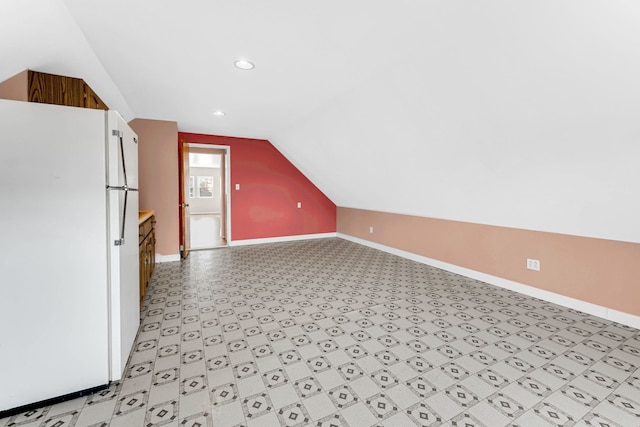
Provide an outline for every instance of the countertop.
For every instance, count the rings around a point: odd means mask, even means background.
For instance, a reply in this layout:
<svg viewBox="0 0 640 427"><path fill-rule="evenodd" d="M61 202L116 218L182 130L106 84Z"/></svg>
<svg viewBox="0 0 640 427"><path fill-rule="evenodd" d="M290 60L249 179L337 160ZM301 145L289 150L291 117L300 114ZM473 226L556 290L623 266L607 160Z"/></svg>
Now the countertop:
<svg viewBox="0 0 640 427"><path fill-rule="evenodd" d="M139 213L139 224L141 224L155 214L154 210L140 210Z"/></svg>

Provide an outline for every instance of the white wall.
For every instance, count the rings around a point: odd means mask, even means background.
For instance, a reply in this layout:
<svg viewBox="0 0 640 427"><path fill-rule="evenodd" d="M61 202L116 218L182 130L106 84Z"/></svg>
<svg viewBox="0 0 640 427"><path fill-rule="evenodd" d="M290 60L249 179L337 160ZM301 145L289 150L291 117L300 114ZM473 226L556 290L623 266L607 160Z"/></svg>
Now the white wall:
<svg viewBox="0 0 640 427"><path fill-rule="evenodd" d="M90 46L76 23L61 0L1 0L0 6L0 81L3 81L26 69L70 76L84 79L109 107L118 111L125 119L130 120L134 118L133 112Z"/></svg>
<svg viewBox="0 0 640 427"><path fill-rule="evenodd" d="M539 2L492 2L494 9L481 2L447 2L435 16L425 16L421 26L405 30L415 38L404 37L383 68L368 69L366 64L351 64L363 67L361 84L273 137L271 141L297 164L337 205L342 206L635 242L640 242L640 76L640 3L632 1Z"/></svg>

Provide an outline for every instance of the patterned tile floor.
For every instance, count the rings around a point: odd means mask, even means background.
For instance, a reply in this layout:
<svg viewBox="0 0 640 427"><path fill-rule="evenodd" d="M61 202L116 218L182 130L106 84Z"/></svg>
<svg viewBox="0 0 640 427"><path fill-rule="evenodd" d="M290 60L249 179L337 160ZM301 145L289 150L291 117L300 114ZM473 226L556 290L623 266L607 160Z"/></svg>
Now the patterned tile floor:
<svg viewBox="0 0 640 427"><path fill-rule="evenodd" d="M640 331L335 238L298 242L218 249L192 253L186 262L159 264L143 311L143 322L123 381L98 394L0 420L0 427L19 426L65 427L70 426L351 426L640 426Z"/></svg>

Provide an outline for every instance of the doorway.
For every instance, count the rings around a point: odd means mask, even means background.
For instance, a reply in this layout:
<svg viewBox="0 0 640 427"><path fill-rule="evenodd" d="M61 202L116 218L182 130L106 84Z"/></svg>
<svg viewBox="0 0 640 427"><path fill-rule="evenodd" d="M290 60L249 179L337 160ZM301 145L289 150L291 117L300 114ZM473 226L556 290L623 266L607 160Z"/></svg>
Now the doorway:
<svg viewBox="0 0 640 427"><path fill-rule="evenodd" d="M182 151L182 203L182 231L181 252L185 258L190 250L209 249L227 246L230 226L228 219L228 194L229 158L228 147L189 143L184 143Z"/></svg>

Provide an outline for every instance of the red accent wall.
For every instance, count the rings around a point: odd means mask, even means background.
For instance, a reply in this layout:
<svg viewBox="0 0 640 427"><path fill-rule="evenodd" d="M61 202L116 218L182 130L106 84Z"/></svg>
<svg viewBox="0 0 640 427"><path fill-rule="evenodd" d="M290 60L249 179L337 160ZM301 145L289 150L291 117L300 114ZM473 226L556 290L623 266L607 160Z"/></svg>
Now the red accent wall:
<svg viewBox="0 0 640 427"><path fill-rule="evenodd" d="M231 175L230 185L232 240L250 239L336 232L336 205L327 197L267 140L239 138L180 132L178 140L183 140L189 143L210 144L230 147ZM235 184L240 184L240 190L235 190ZM297 202L302 202L302 208L297 208Z"/></svg>

